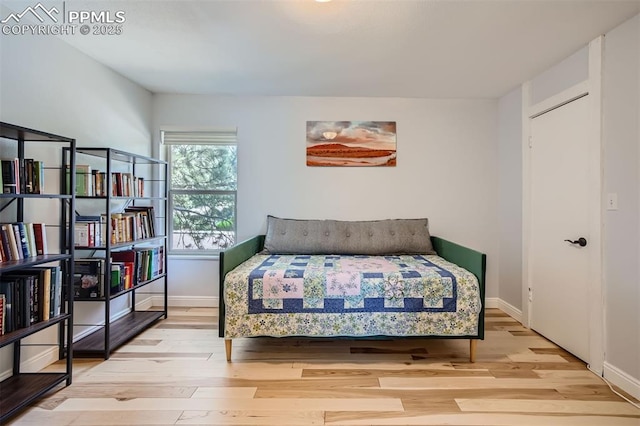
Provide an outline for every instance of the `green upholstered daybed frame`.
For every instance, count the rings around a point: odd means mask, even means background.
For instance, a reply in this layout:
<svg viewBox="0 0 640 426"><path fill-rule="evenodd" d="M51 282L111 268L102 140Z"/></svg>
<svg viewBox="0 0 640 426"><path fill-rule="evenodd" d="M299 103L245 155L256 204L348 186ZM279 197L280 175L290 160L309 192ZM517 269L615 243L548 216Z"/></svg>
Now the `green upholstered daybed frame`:
<svg viewBox="0 0 640 426"><path fill-rule="evenodd" d="M477 335L452 336L420 336L420 338L433 338L444 339L448 338L461 339L470 339L470 362L475 362L477 341L484 339L485 278L486 274L486 255L482 253L435 236L430 236L433 247L439 256L450 262L454 263L474 274L478 280L482 306L478 321ZM258 235L220 253L219 265L220 289L219 336L225 338L225 333L224 279L227 273L256 254L262 251L265 243L265 235ZM231 360L231 339L225 339L227 361Z"/></svg>

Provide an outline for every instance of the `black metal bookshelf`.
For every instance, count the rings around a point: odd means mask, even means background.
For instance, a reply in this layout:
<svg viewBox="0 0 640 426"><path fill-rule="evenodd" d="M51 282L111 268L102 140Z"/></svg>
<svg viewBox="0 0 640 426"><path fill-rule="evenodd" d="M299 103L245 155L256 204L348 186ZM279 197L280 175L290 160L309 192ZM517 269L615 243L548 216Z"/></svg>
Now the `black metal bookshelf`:
<svg viewBox="0 0 640 426"><path fill-rule="evenodd" d="M49 190L56 185L46 185L49 192L41 194L23 193L0 193L0 219L3 223L29 220L25 207L25 200L35 204L41 199L60 200L60 216L55 224L46 224L57 231L59 245L57 249L50 247L56 253L0 262L0 280L5 275L19 271L27 271L39 265L60 265L62 290L61 313L46 320L41 320L25 327L15 329L0 336L0 348L13 346L12 375L0 383L0 425L51 390L62 384L69 386L72 381L73 331L73 291L70 292L73 274L74 241L73 228L73 213L75 209L75 196ZM44 144L57 144L67 150L69 164L73 167L75 163L75 139L2 122L0 126L0 136L2 157L18 158L20 166L24 164L26 145L31 143ZM58 346L58 359L66 359L63 372L54 373L32 372L24 372L21 367L22 357L23 339L52 327L58 327L58 342L54 346Z"/></svg>
<svg viewBox="0 0 640 426"><path fill-rule="evenodd" d="M111 213L121 207L153 206L155 210L153 227L155 232L152 236L125 241L112 241L113 225L111 220L106 220L105 226L106 232L100 245L76 245L77 257L98 259L103 261L102 296L94 298L77 298L75 303L91 303L104 312L99 322L82 323L76 318L75 330L80 330L81 338L74 342L74 357L102 357L106 360L119 347L139 334L160 319L167 317L167 234L168 226L165 216L168 206L167 185L168 165L165 161L112 148L88 147L77 147L78 163L87 161L93 169L103 171L106 192L96 196L97 191L84 195L76 195L76 207L78 215L103 216L110 218ZM112 291L111 285L111 274L112 254L124 250L143 250L153 246L163 248L162 255L163 272L149 279L141 280L134 277L135 282L131 288ZM113 173L124 169L133 176L144 176L145 194L116 195L112 191L115 181ZM113 319L111 303L123 297L130 297L130 311ZM136 299L140 300L140 294L152 300L152 304L143 310L138 308ZM163 306L157 307L154 303L160 300Z"/></svg>

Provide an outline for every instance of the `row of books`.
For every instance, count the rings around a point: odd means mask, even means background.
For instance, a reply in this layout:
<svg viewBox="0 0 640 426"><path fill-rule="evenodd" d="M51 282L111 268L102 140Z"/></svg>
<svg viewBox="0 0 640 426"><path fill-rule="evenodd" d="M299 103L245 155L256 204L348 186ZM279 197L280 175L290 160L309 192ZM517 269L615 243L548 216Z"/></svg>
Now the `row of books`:
<svg viewBox="0 0 640 426"><path fill-rule="evenodd" d="M0 313L2 317L1 334L5 334L52 318L61 314L62 302L62 274L59 266L51 267L38 267L27 270L15 271L8 274L3 274L0 280L0 297L2 305Z"/></svg>
<svg viewBox="0 0 640 426"><path fill-rule="evenodd" d="M105 277L108 277L111 295L134 287L139 284L156 278L164 273L164 246L152 247L121 251L112 253L109 275L107 275L105 259L99 258L90 258L76 259L74 263L74 293L76 300L105 298Z"/></svg>
<svg viewBox="0 0 640 426"><path fill-rule="evenodd" d="M32 223L18 222L12 223L0 224L0 262L10 261L24 259L41 255L48 254L46 231L46 226L42 223Z"/></svg>
<svg viewBox="0 0 640 426"><path fill-rule="evenodd" d="M164 274L165 266L164 245L158 245L158 246L139 248L111 253L113 262L123 262L131 267L133 273L132 278L134 285L140 283L148 281L158 277L160 275Z"/></svg>
<svg viewBox="0 0 640 426"><path fill-rule="evenodd" d="M98 170L93 170L90 165L76 165L76 196L108 196L108 181L106 173ZM111 172L111 196L128 197L145 197L144 184L144 178L135 176L131 173L127 172Z"/></svg>
<svg viewBox="0 0 640 426"><path fill-rule="evenodd" d="M106 245L107 227L107 219L111 224L110 244L116 244L130 242L142 239L151 238L156 236L154 224L155 220L154 209L152 206L132 206L124 209L124 212L111 214L108 220L106 214L91 216L76 216L76 221L74 229L74 242L77 247L102 247Z"/></svg>
<svg viewBox="0 0 640 426"><path fill-rule="evenodd" d="M0 183L3 193L20 194L39 194L43 193L44 183L44 165L42 161L31 159L22 159L14 158L12 159L1 159L1 164Z"/></svg>

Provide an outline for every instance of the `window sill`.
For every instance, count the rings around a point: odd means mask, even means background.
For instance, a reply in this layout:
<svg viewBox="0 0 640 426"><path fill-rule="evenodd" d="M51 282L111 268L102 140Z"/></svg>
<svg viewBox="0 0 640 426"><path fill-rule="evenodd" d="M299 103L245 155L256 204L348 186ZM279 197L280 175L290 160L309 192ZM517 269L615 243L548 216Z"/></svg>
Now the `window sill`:
<svg viewBox="0 0 640 426"><path fill-rule="evenodd" d="M218 261L219 259L219 253L201 254L187 254L169 253L167 256L168 259L175 260L188 260L209 261L213 260Z"/></svg>

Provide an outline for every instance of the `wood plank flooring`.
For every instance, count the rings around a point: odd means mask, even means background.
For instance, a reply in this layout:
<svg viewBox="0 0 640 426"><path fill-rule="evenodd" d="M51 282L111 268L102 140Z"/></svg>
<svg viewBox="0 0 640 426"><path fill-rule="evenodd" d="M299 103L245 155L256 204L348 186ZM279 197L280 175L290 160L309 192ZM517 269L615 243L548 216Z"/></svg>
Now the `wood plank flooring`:
<svg viewBox="0 0 640 426"><path fill-rule="evenodd" d="M9 423L13 425L430 425L640 425L640 410L615 395L602 380L587 369L584 363L496 309L488 309L486 315L486 339L478 343L476 364L468 363L469 341L416 339L396 340L272 339L234 339L232 363L226 363L223 340L217 337L217 310L201 308L171 308L168 317L124 346L107 361L99 359L74 359L74 383L49 394ZM55 364L46 370L53 371L62 367Z"/></svg>

